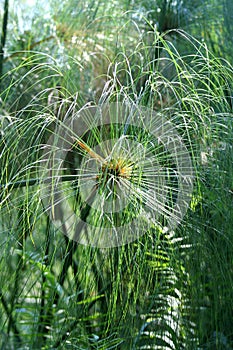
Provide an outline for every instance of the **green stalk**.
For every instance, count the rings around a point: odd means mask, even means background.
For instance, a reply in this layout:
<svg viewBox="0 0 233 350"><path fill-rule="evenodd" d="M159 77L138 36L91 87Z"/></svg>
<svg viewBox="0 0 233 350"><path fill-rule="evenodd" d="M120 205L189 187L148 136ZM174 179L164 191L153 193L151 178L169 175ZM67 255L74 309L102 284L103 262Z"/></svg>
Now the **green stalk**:
<svg viewBox="0 0 233 350"><path fill-rule="evenodd" d="M12 331L13 331L15 338L17 344L20 345L22 342L20 336L19 330L17 328L16 323L9 308L1 290L0 291L0 300L6 313L6 314L9 319Z"/></svg>
<svg viewBox="0 0 233 350"><path fill-rule="evenodd" d="M4 5L4 9L3 20L2 29L0 45L0 79L2 76L3 69L4 51L6 40L7 30L8 16L9 0L5 0Z"/></svg>
<svg viewBox="0 0 233 350"><path fill-rule="evenodd" d="M22 180L11 182L4 184L0 184L0 190L7 189L7 190L12 189L10 190L23 187L36 185L50 182L48 180L43 181L42 182L40 178L34 178L32 179L26 180ZM76 179L75 175L69 175L65 176L61 176L60 181L65 182L71 181L75 181Z"/></svg>
<svg viewBox="0 0 233 350"><path fill-rule="evenodd" d="M41 297L40 312L38 326L38 340L39 344L41 340L40 337L41 333L43 335L43 339L42 340L44 344L46 341L46 336L48 332L47 324L45 322L45 310L46 290L45 284L46 280L46 277L44 273L42 275L41 293ZM49 264L49 260L48 256L49 254L50 238L50 233L51 223L49 217L47 217L46 232L46 238L45 251L44 264L45 264L47 268Z"/></svg>

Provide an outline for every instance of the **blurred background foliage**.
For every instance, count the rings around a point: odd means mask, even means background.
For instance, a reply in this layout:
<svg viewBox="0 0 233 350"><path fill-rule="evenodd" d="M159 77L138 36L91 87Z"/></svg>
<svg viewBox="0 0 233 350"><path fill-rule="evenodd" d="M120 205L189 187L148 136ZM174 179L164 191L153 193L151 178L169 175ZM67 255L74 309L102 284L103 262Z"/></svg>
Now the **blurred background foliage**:
<svg viewBox="0 0 233 350"><path fill-rule="evenodd" d="M163 80L172 81L176 76L173 65L167 65L168 53L184 56L196 72L212 81L213 94L201 87L201 98L208 100L210 110L201 103L200 120L189 121L196 131L192 135L199 135L197 150L201 160L196 170L198 177L191 204L185 220L176 232L167 232L165 227L155 227L137 241L122 247L103 249L81 246L69 240L55 229L40 207L37 187L28 185L24 188L8 189L0 195L1 210L0 231L0 349L191 349L199 350L233 349L233 181L232 82L233 46L233 4L231 0L123 0L105 1L101 0L61 1L0 0L1 49L0 64L1 76L0 119L1 185L10 179L30 178L33 174L32 170L17 174L21 164L32 164L38 158L37 145L45 140L54 121L46 115L64 115L75 97L79 108L91 101L97 103L107 98L110 89L113 96L122 90L130 96L140 98L143 104L151 106L151 95L156 96L155 110L168 109L174 105L174 97L169 89L153 90L160 78L154 78L153 71L163 71ZM193 58L205 50L206 67ZM209 122L202 127L202 113L208 113ZM197 100L193 106L198 109L199 95L193 95ZM189 114L189 103L184 104L185 114ZM180 101L185 101L184 92L181 88Z"/></svg>

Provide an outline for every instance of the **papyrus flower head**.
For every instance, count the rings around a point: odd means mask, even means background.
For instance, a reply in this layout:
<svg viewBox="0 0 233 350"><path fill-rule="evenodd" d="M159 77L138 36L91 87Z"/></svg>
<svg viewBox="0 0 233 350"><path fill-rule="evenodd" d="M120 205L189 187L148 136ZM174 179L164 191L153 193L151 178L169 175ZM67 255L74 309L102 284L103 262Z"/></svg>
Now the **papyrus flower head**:
<svg viewBox="0 0 233 350"><path fill-rule="evenodd" d="M47 171L43 172L46 181L42 198L55 224L67 235L80 243L103 247L122 245L136 239L147 231L150 226L162 223L172 230L180 222L187 209L192 191L192 166L190 157L187 149L173 124L163 116L148 109L129 104L114 103L95 107L89 107L73 114L62 123L48 142L44 155Z"/></svg>

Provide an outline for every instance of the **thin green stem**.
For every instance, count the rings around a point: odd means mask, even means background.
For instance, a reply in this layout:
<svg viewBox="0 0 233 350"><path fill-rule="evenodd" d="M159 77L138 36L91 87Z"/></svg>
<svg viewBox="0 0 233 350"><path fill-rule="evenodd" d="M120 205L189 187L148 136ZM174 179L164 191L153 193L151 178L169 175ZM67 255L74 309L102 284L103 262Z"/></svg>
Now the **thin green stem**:
<svg viewBox="0 0 233 350"><path fill-rule="evenodd" d="M5 299L3 294L1 290L0 291L0 299L7 316L9 318L12 331L13 331L15 337L16 343L20 345L22 342L20 335L18 328L17 330L16 321L14 319Z"/></svg>
<svg viewBox="0 0 233 350"><path fill-rule="evenodd" d="M3 71L3 70L4 50L6 41L7 31L8 16L9 0L5 0L4 5L4 11L3 18L2 29L0 45L0 79L1 79Z"/></svg>
<svg viewBox="0 0 233 350"><path fill-rule="evenodd" d="M46 277L44 273L42 275L41 300L40 311L39 320L38 325L39 323L38 330L38 339L39 343L41 340L40 336L42 333L43 337L43 343L47 342L46 341L46 335L48 332L48 328L46 327L47 325L45 321L45 309L46 289L45 285L46 281ZM50 239L51 222L49 217L47 217L46 234L45 252L44 261L45 266L48 266L49 262L49 258L48 257L49 253Z"/></svg>
<svg viewBox="0 0 233 350"><path fill-rule="evenodd" d="M45 180L44 182L39 178L34 178L32 179L26 180L22 180L11 182L4 184L0 184L0 190L5 189L10 190L23 187L37 185L43 183L48 183L49 180ZM66 176L62 176L58 179L61 181L64 182L74 181L78 179L74 176L76 175L67 175Z"/></svg>

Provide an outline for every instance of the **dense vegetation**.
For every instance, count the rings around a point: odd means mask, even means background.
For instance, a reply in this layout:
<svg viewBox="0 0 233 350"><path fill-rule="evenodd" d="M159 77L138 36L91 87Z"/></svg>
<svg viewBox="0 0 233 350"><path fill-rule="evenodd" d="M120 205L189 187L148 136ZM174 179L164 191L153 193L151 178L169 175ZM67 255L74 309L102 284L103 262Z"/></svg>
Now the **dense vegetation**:
<svg viewBox="0 0 233 350"><path fill-rule="evenodd" d="M7 349L201 349L233 349L233 149L232 95L233 5L232 0L173 0L113 1L91 0L39 1L34 4L16 0L1 2L0 88L0 349ZM67 207L71 207L81 221L75 221L75 240L66 231L70 217L66 217ZM101 127L97 111L112 107L116 115ZM82 133L74 126L81 114L85 127ZM115 198L120 198L120 211L110 212ZM91 182L96 197L86 198ZM166 143L162 133L173 139ZM66 153L57 155L61 148ZM107 155L100 154L107 149Z"/></svg>

